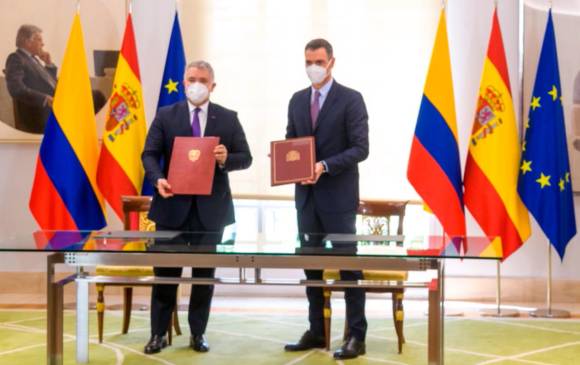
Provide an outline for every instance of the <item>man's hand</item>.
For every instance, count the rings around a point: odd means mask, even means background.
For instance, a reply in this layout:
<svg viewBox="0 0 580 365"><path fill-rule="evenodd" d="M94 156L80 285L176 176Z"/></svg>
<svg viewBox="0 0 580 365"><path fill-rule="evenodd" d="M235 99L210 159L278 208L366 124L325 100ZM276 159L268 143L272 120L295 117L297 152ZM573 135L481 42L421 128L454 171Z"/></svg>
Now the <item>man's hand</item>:
<svg viewBox="0 0 580 365"><path fill-rule="evenodd" d="M215 147L213 152L217 162L220 166L224 166L227 159L228 153L227 148L222 144L220 144Z"/></svg>
<svg viewBox="0 0 580 365"><path fill-rule="evenodd" d="M48 65L52 65L51 57L49 53L47 51L41 50L38 55L39 58L48 66Z"/></svg>
<svg viewBox="0 0 580 365"><path fill-rule="evenodd" d="M50 108L52 108L53 104L53 97L51 96L46 96L45 101L45 105L49 107Z"/></svg>
<svg viewBox="0 0 580 365"><path fill-rule="evenodd" d="M161 178L157 180L157 182L156 187L160 195L164 198L168 198L173 196L174 195L171 189L171 187L167 180L163 178Z"/></svg>
<svg viewBox="0 0 580 365"><path fill-rule="evenodd" d="M313 180L307 180L300 183L303 185L309 185L316 184L316 183L324 171L324 167L322 163L321 162L317 162L315 165L315 176Z"/></svg>

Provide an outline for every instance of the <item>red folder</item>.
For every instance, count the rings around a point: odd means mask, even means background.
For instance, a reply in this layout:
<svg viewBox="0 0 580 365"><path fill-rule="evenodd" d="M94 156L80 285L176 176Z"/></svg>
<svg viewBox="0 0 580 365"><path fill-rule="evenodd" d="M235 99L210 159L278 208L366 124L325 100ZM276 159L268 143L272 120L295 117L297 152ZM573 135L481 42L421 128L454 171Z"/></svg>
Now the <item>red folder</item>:
<svg viewBox="0 0 580 365"><path fill-rule="evenodd" d="M168 181L174 194L191 195L210 195L212 191L213 180L215 171L216 161L213 151L215 147L219 144L219 137L176 137L174 141L169 168L168 177Z"/></svg>
<svg viewBox="0 0 580 365"><path fill-rule="evenodd" d="M271 186L300 182L314 179L315 175L315 171L314 167L316 162L314 137L303 137L271 142Z"/></svg>

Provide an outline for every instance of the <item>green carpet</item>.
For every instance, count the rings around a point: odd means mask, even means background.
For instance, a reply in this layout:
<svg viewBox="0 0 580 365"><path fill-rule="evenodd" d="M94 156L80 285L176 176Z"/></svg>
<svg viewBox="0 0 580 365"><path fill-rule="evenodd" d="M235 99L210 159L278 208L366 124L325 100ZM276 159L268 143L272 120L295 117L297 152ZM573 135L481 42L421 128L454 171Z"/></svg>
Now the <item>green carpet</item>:
<svg viewBox="0 0 580 365"><path fill-rule="evenodd" d="M148 312L135 312L132 317L131 332L127 335L120 335L120 312L107 311L104 344L98 345L95 335L91 336L90 356L91 364L143 365L148 364L236 364L333 364L332 352L318 351L299 353L284 353L283 344L297 339L306 327L306 318L301 315L278 315L223 313L212 313L207 335L212 349L208 354L197 354L188 348L188 336L175 337L173 346L154 356L142 354L142 349L149 336ZM513 365L518 364L556 364L569 365L580 364L580 320L493 319L467 318L446 319L445 330L445 363L454 365L487 364ZM2 310L0 314L0 365L45 364L45 333L46 319L44 311L16 311ZM405 323L406 344L401 355L396 353L396 339L391 319L372 318L369 322L366 356L356 360L344 361L345 364L426 364L426 352L427 330L425 319L408 319ZM65 364L74 364L74 312L65 312ZM343 320L337 317L333 322L333 349L339 347ZM96 315L91 313L91 334L96 333ZM180 313L182 328L187 331L186 313Z"/></svg>

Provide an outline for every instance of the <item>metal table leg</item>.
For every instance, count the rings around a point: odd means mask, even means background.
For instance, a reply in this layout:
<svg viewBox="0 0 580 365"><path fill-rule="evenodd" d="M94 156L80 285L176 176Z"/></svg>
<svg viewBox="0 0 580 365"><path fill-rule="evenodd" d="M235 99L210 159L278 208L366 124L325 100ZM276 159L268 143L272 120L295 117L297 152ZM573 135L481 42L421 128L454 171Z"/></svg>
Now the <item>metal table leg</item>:
<svg viewBox="0 0 580 365"><path fill-rule="evenodd" d="M77 301L76 310L76 359L77 363L88 363L89 359L89 289L88 282L80 276L76 280L76 297Z"/></svg>
<svg viewBox="0 0 580 365"><path fill-rule="evenodd" d="M429 288L428 300L429 304L428 329L428 365L440 365L444 364L444 307L444 265L441 260L437 260L437 278L433 280Z"/></svg>
<svg viewBox="0 0 580 365"><path fill-rule="evenodd" d="M63 365L63 288L61 284L54 282L55 270L55 265L64 263L64 255L61 253L50 254L47 258L47 346L47 364L52 365Z"/></svg>

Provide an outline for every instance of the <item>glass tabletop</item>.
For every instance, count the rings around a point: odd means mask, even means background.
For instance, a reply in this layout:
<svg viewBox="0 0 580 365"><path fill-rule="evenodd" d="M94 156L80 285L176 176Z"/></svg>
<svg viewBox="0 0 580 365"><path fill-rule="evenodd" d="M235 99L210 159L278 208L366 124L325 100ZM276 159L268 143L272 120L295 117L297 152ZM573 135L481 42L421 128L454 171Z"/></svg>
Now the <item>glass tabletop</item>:
<svg viewBox="0 0 580 365"><path fill-rule="evenodd" d="M132 231L38 231L28 234L21 234L0 239L0 252L116 252L120 254L141 252L156 253L211 254L236 255L315 255L377 257L427 257L473 259L502 259L501 239L480 236L466 237L420 236L398 236L306 233L297 235L281 242L255 241L243 241L235 239L235 232L226 234L207 232L159 231L154 232Z"/></svg>

